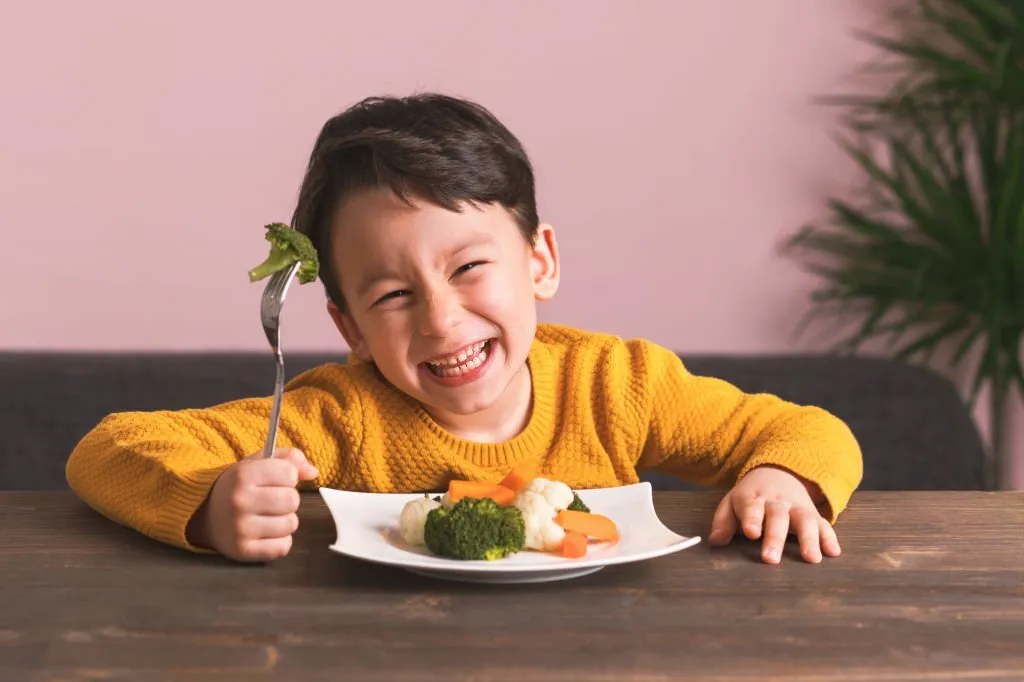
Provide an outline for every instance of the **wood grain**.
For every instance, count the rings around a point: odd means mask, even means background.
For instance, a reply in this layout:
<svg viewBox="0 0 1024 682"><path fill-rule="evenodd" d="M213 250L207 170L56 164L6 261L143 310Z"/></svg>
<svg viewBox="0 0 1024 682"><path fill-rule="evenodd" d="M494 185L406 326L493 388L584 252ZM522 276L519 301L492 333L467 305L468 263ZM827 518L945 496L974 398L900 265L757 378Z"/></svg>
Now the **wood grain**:
<svg viewBox="0 0 1024 682"><path fill-rule="evenodd" d="M548 681L701 679L715 681L785 680L794 682L960 680L1024 680L1024 493L857 493L837 527L844 554L817 566L802 563L793 547L779 567L759 562L757 544L743 540L717 550L705 545L640 564L611 567L584 578L542 585L482 586L442 582L347 559L326 550L334 538L334 526L318 495L305 496L293 553L276 563L259 566L236 565L216 557L196 556L154 543L93 513L68 493L6 492L0 500L0 679L47 682L61 680L499 680ZM655 493L659 516L678 533L705 535L717 497L704 493Z"/></svg>

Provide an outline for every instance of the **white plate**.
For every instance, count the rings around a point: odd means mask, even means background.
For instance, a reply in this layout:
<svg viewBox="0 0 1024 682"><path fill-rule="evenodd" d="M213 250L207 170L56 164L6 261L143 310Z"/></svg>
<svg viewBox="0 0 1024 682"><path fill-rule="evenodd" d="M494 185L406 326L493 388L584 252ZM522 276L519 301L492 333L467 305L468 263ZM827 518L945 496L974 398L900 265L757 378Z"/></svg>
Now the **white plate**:
<svg viewBox="0 0 1024 682"><path fill-rule="evenodd" d="M398 531L398 520L404 505L423 494L381 494L350 492L327 488L319 489L335 522L337 537L330 549L343 555L370 562L398 567L419 574L443 579L473 582L504 583L543 582L582 576L612 565L641 561L670 554L698 544L700 536L684 537L673 532L663 525L655 511L649 482L644 482L623 487L577 491L593 512L608 516L617 523L620 538L614 542L591 542L585 557L569 558L527 550L496 561L466 561L434 556L425 547L408 545Z"/></svg>

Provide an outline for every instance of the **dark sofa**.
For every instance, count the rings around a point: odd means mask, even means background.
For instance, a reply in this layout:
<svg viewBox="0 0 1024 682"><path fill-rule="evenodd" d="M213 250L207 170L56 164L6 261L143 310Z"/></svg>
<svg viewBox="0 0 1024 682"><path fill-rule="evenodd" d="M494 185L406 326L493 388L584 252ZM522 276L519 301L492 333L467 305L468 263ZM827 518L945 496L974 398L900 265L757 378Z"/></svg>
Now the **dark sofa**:
<svg viewBox="0 0 1024 682"><path fill-rule="evenodd" d="M272 391L274 371L270 353L106 353L0 352L0 424L4 438L0 454L0 489L65 489L64 463L74 444L104 416L114 411L202 407L245 396L265 395ZM750 392L771 392L793 401L819 405L845 419L861 442L865 461L864 490L982 489L982 443L952 384L931 371L883 359L823 356L682 356L691 372L720 377ZM285 356L289 376L326 361L344 361L343 356L291 353ZM655 487L677 487L677 482L651 475Z"/></svg>

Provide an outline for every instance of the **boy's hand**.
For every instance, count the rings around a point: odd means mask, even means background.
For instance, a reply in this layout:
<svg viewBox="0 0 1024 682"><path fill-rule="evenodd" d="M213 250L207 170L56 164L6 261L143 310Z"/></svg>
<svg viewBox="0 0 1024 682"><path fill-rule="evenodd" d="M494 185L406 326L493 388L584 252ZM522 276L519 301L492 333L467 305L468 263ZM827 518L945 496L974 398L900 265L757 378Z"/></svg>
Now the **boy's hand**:
<svg viewBox="0 0 1024 682"><path fill-rule="evenodd" d="M290 551L293 533L298 529L299 494L296 487L299 480L312 480L319 474L299 450L278 448L271 459L263 458L262 453L252 455L227 468L216 481L208 497L190 522L186 533L191 543L210 548L236 561L268 561L283 557Z"/></svg>
<svg viewBox="0 0 1024 682"><path fill-rule="evenodd" d="M787 535L790 531L798 537L802 557L808 562L817 563L822 560L822 551L829 556L838 556L840 552L839 542L830 523L820 515L807 485L799 478L785 470L762 465L752 470L724 496L713 517L709 541L711 545L724 545L730 542L741 524L745 536L756 541L763 533L762 560L768 563L778 564ZM819 502L825 502L819 492Z"/></svg>

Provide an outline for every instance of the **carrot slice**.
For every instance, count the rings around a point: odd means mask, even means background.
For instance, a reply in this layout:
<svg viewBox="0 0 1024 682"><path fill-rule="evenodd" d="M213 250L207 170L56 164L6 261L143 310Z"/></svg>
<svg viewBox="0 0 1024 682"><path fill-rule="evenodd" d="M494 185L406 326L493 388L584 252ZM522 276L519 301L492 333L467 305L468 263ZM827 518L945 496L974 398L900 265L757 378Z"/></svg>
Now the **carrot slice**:
<svg viewBox="0 0 1024 682"><path fill-rule="evenodd" d="M538 467L536 463L528 462L522 462L515 466L505 477L499 484L518 493L525 489L535 477Z"/></svg>
<svg viewBox="0 0 1024 682"><path fill-rule="evenodd" d="M617 525L609 518L600 514L571 510L560 510L555 518L555 522L567 531L575 532L604 541L614 540L618 538Z"/></svg>
<svg viewBox="0 0 1024 682"><path fill-rule="evenodd" d="M577 558L585 556L588 548L588 538L583 534L573 531L566 531L561 548L561 555L570 558Z"/></svg>
<svg viewBox="0 0 1024 682"><path fill-rule="evenodd" d="M500 505L508 505L515 501L516 492L502 485L486 482L462 480L451 480L448 493L453 503L465 497L480 499L490 498Z"/></svg>

